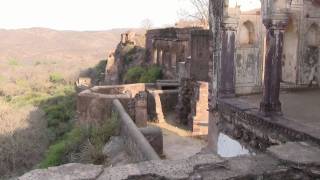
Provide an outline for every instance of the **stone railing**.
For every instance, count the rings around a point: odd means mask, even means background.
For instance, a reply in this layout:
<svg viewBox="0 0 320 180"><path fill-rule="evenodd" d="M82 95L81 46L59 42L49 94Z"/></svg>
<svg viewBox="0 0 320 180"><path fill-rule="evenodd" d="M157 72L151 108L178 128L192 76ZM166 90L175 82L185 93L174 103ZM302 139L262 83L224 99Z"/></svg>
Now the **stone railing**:
<svg viewBox="0 0 320 180"><path fill-rule="evenodd" d="M120 135L124 140L125 147L129 154L131 155L132 161L137 162L155 160L159 160L160 158L155 151L148 141L135 124L124 108L121 103L118 99L114 99L116 100L113 100L113 115L116 115L116 117L120 122Z"/></svg>

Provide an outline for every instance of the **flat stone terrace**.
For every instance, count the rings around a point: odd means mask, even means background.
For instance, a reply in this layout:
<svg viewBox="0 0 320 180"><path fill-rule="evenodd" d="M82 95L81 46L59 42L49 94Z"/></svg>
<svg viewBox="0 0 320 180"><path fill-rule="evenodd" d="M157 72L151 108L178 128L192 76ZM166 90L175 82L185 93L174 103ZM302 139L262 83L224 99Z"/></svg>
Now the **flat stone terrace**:
<svg viewBox="0 0 320 180"><path fill-rule="evenodd" d="M191 131L184 127L176 121L174 113L170 112L165 117L165 121L160 123L150 123L151 125L156 126L161 128L163 133L163 148L165 159L172 160L186 159L199 153L203 150L202 149L206 147L207 143L204 139L198 138L193 136Z"/></svg>
<svg viewBox="0 0 320 180"><path fill-rule="evenodd" d="M310 135L320 140L320 89L312 89L310 90L286 91L280 92L280 100L282 104L282 109L283 115L281 118L277 118L281 124L294 129ZM244 96L238 98L238 100L247 103L251 106L258 108L262 97L261 93L256 95Z"/></svg>

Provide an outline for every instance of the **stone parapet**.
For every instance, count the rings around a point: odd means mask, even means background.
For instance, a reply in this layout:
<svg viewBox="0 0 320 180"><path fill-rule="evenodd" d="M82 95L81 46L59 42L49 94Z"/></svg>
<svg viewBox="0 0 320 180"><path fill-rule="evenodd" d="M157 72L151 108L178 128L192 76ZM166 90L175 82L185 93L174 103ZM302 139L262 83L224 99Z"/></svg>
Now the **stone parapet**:
<svg viewBox="0 0 320 180"><path fill-rule="evenodd" d="M146 86L150 86L150 84L130 84L128 85L103 86L97 86L79 93L77 97L77 114L79 123L89 123L98 124L105 120L106 117L111 117L112 101L115 99L119 99L128 111L135 107L130 107L130 101L141 91L146 91Z"/></svg>
<svg viewBox="0 0 320 180"><path fill-rule="evenodd" d="M131 156L131 160L134 162L148 161L153 160L160 160L159 156L157 154L148 141L135 124L131 118L127 113L119 100L114 100L113 103L113 112L116 117L120 122L120 136L123 138L126 149Z"/></svg>
<svg viewBox="0 0 320 180"><path fill-rule="evenodd" d="M220 99L218 103L218 107L220 119L218 123L219 129L223 132L238 140L243 143L247 145L249 149L253 149L257 150L264 151L269 147L273 145L277 145L292 141L303 141L313 143L320 145L320 133L316 131L310 130L310 128L294 121L281 116L271 117L265 117L260 113L258 108L250 105L240 100L235 99Z"/></svg>

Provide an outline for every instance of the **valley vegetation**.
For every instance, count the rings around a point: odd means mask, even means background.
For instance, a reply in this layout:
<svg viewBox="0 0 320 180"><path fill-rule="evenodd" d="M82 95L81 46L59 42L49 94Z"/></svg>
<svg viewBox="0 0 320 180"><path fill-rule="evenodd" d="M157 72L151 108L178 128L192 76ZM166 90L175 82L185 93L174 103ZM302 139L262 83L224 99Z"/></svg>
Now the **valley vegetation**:
<svg viewBox="0 0 320 180"><path fill-rule="evenodd" d="M88 75L95 78L95 84L101 78L101 74L105 67L106 61L98 61L105 56L119 41L120 31L104 32L62 32L45 29L25 29L23 30L0 30L0 36L4 36L5 41L0 42L0 165L0 180L18 176L27 171L34 168L44 168L70 162L103 163L102 153L97 151L111 134L116 125L107 127L82 129L75 126L76 110L76 94L74 83L80 75ZM24 41L27 37L31 41ZM108 41L107 44L101 41Z"/></svg>
<svg viewBox="0 0 320 180"><path fill-rule="evenodd" d="M36 167L44 168L61 164L68 162L80 162L97 163L101 158L101 153L94 148L101 149L108 136L105 136L106 133L112 134L113 126L104 127L96 129L85 130L75 126L76 95L74 83L80 72L76 72L71 70L66 71L67 67L63 68L64 62L54 62L25 64L16 60L11 60L1 63L1 69L7 69L1 72L0 91L0 120L1 124L0 129L0 174L8 176L16 175L20 174L29 169ZM99 75L105 66L105 59L95 67L90 69L91 74ZM81 154L78 150L80 145L86 152ZM89 139L94 143L88 145ZM90 152L88 148L93 148Z"/></svg>

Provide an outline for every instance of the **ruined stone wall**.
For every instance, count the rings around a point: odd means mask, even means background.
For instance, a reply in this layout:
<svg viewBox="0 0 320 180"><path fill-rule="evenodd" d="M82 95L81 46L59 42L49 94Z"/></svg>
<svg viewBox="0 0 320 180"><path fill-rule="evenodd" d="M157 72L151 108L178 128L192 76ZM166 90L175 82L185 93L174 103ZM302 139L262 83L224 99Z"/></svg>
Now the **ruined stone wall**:
<svg viewBox="0 0 320 180"><path fill-rule="evenodd" d="M179 92L178 103L176 107L176 112L179 123L187 125L195 136L200 135L208 135L209 111L209 83L207 82L195 81L189 78L185 78L180 81L181 86Z"/></svg>
<svg viewBox="0 0 320 180"><path fill-rule="evenodd" d="M157 29L149 30L146 35L146 62L152 64L157 64L161 66L163 70L165 78L170 79L177 79L178 76L177 71L177 63L186 61L187 57L191 57L191 32L202 28L166 28L164 29Z"/></svg>
<svg viewBox="0 0 320 180"><path fill-rule="evenodd" d="M124 140L124 142L126 149L131 156L130 157L133 162L149 161L154 160L160 160L159 156L157 154L148 141L140 131L137 127L134 122L131 118L127 113L121 102L118 100L114 100L113 103L113 107L112 107L114 115L120 122L120 135Z"/></svg>
<svg viewBox="0 0 320 180"><path fill-rule="evenodd" d="M179 90L178 103L176 109L177 112L176 113L179 120L181 124L187 125L191 124L189 122L189 115L191 112L191 99L193 95L192 82L189 78L183 78L181 79L180 80L180 86Z"/></svg>
<svg viewBox="0 0 320 180"><path fill-rule="evenodd" d="M191 99L191 112L189 115L189 121L194 136L195 135L207 135L208 133L209 113L208 109L209 104L208 101L208 97L209 89L208 91L209 86L208 82L202 82L198 81L194 83L193 88L193 95Z"/></svg>
<svg viewBox="0 0 320 180"><path fill-rule="evenodd" d="M148 85L149 84L140 83L136 83L138 84L127 84L123 85L105 86L97 86L92 88L91 91L96 93L103 94L128 94L133 97L141 91L145 91L147 89Z"/></svg>
<svg viewBox="0 0 320 180"><path fill-rule="evenodd" d="M209 62L211 57L209 45L210 41L210 34L209 30L196 30L198 31L193 31L191 34L191 54L190 71L190 77L196 81L209 81Z"/></svg>
<svg viewBox="0 0 320 180"><path fill-rule="evenodd" d="M148 109L149 119L156 122L160 123L165 121L165 116L174 111L177 105L178 99L178 90L149 90L148 93Z"/></svg>
<svg viewBox="0 0 320 180"><path fill-rule="evenodd" d="M162 104L162 109L165 115L166 115L171 112L171 113L174 112L175 108L177 104L178 96L178 91L176 90L165 90L161 92L163 93L158 94L160 95L161 102Z"/></svg>
<svg viewBox="0 0 320 180"><path fill-rule="evenodd" d="M106 86L100 86L89 89L78 94L77 99L77 114L79 123L89 123L98 124L110 117L111 117L112 101L115 99L119 99L123 104L127 111L130 111L129 103L133 97L141 91L146 91L146 84L133 84L131 85Z"/></svg>
<svg viewBox="0 0 320 180"><path fill-rule="evenodd" d="M111 116L112 101L115 99L119 99L121 100L123 104L128 104L129 100L131 99L129 95L125 94L111 95L103 95L95 93L90 92L90 90L86 90L81 93L77 96L77 109L78 123L83 124L92 124L97 125L101 124L106 120L108 120Z"/></svg>
<svg viewBox="0 0 320 180"><path fill-rule="evenodd" d="M191 55L189 59L188 57L184 63L178 63L179 80L180 84L179 93L178 104L176 110L179 121L183 124L189 126L190 130L196 135L206 135L208 131L208 106L209 90L208 86L209 78L209 64L212 57L210 47L210 42L211 38L209 30L195 30L191 32L191 41L190 43Z"/></svg>

